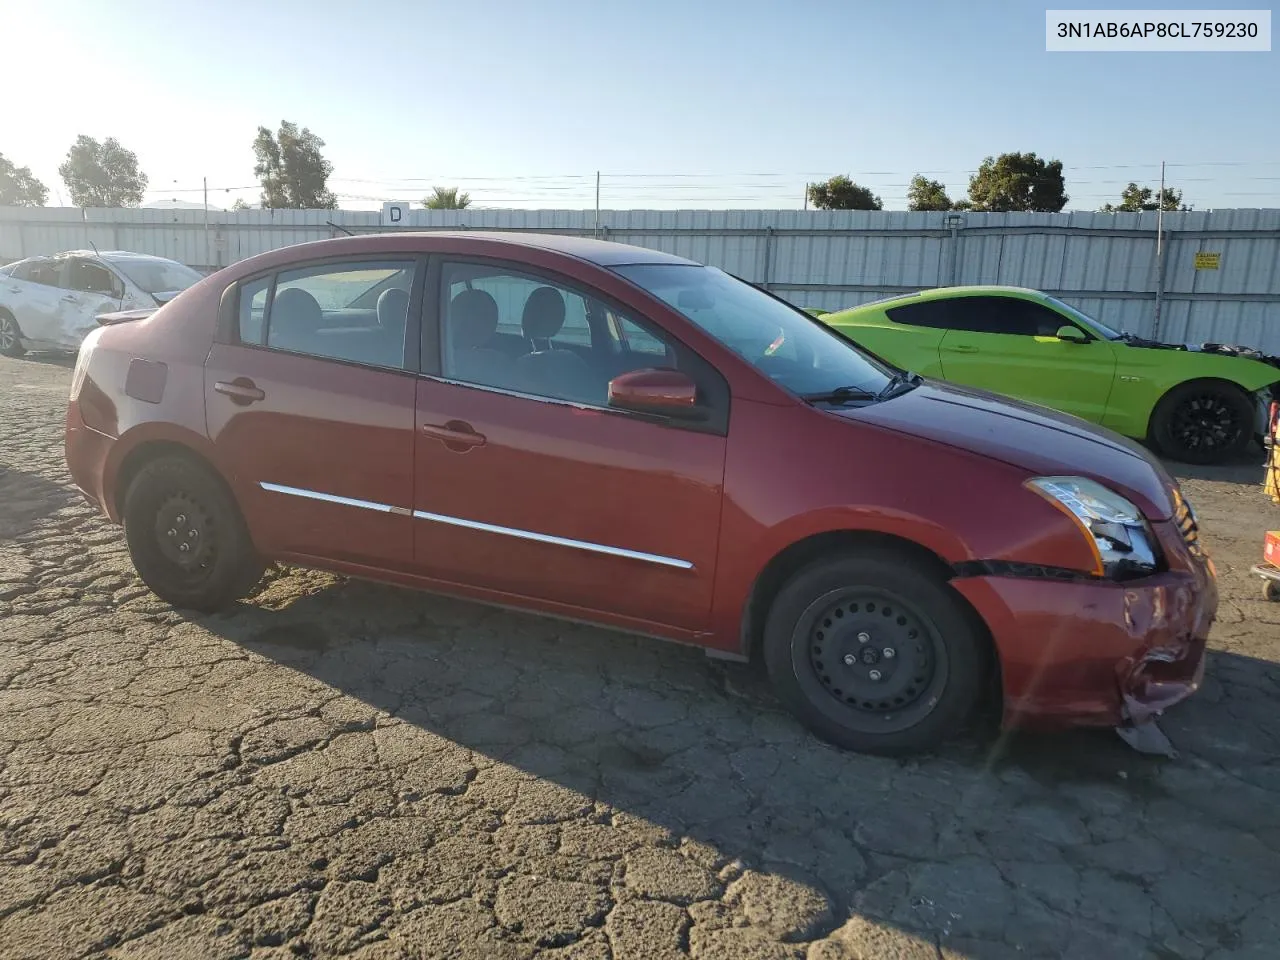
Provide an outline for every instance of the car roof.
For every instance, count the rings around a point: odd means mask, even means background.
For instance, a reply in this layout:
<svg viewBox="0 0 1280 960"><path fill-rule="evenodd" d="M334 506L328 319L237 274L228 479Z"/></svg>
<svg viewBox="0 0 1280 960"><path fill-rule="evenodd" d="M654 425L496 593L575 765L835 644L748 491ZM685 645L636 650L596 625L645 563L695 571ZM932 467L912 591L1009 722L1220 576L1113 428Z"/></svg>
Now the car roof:
<svg viewBox="0 0 1280 960"><path fill-rule="evenodd" d="M885 297L846 308L839 312L847 313L869 308L880 309L893 305L909 302L920 302L971 296L1012 296L1022 298L1042 299L1046 296L1043 292L1035 289L1009 285L962 285L932 288Z"/></svg>
<svg viewBox="0 0 1280 960"><path fill-rule="evenodd" d="M497 241L558 252L601 266L665 263L670 264L699 265L693 261L657 250L593 238L558 234L505 231L468 231L454 232L428 232L419 235L492 239Z"/></svg>
<svg viewBox="0 0 1280 960"><path fill-rule="evenodd" d="M265 268L276 268L313 257L358 256L370 253L432 253L447 249L451 241L475 254L483 249L485 255L515 254L519 251L545 251L607 268L625 265L658 264L701 266L693 261L651 249L584 237L529 232L461 230L457 231L389 231L340 237L300 243L263 252L233 265L237 276Z"/></svg>

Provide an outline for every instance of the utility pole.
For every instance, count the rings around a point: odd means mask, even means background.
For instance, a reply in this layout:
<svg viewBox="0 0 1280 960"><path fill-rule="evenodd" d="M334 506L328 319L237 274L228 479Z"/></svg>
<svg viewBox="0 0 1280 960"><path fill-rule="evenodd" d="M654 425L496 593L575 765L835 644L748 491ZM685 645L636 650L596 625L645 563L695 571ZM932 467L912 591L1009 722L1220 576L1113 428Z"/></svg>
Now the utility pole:
<svg viewBox="0 0 1280 960"><path fill-rule="evenodd" d="M1158 339L1160 331L1163 295L1164 291L1164 263L1163 208L1165 193L1166 162L1162 160L1161 167L1160 189L1157 199L1156 289L1155 312L1154 316L1152 338Z"/></svg>
<svg viewBox="0 0 1280 960"><path fill-rule="evenodd" d="M208 267L212 266L210 245L209 226L209 214L208 197L207 176L202 178L203 193L204 217L205 266Z"/></svg>
<svg viewBox="0 0 1280 960"><path fill-rule="evenodd" d="M808 184L806 184L804 189L803 206L803 210L807 212L808 196Z"/></svg>
<svg viewBox="0 0 1280 960"><path fill-rule="evenodd" d="M599 237L600 194L600 170L596 174L595 199L595 217L593 231L593 237Z"/></svg>

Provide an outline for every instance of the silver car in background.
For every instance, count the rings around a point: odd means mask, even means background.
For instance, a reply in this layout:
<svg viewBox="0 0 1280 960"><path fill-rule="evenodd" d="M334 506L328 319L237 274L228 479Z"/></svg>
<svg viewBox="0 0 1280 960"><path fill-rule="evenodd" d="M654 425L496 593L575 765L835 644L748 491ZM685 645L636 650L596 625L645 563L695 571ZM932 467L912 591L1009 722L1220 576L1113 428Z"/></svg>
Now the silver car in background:
<svg viewBox="0 0 1280 960"><path fill-rule="evenodd" d="M19 356L27 350L77 351L85 336L96 327L98 315L126 310L155 309L204 277L199 272L174 260L123 251L80 251L24 259L0 267L0 354Z"/></svg>

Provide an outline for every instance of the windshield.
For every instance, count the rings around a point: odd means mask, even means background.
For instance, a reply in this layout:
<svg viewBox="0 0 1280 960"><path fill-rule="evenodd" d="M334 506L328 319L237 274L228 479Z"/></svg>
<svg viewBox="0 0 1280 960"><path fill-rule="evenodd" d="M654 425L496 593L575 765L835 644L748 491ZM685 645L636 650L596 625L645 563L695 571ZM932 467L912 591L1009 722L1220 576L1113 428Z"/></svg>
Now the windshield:
<svg viewBox="0 0 1280 960"><path fill-rule="evenodd" d="M1068 304L1052 296L1047 296L1046 300L1057 309L1066 314L1079 323L1100 334L1108 340L1122 340L1126 335L1109 327L1096 319L1082 312Z"/></svg>
<svg viewBox="0 0 1280 960"><path fill-rule="evenodd" d="M896 372L867 356L816 319L713 267L678 264L646 264L614 267L614 271L666 302L689 320L780 385L800 395L816 395L847 387L878 394Z"/></svg>
<svg viewBox="0 0 1280 960"><path fill-rule="evenodd" d="M175 292L184 290L202 279L202 275L191 268L177 262L159 258L123 258L110 261L112 265L143 291L149 294L161 292Z"/></svg>

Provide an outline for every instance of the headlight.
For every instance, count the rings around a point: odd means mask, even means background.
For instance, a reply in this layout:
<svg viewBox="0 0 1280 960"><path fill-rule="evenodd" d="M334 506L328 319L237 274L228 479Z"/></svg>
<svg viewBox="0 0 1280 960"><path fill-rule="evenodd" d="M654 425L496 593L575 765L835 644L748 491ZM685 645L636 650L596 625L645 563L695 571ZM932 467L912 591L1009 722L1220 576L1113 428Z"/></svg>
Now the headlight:
<svg viewBox="0 0 1280 960"><path fill-rule="evenodd" d="M1027 487L1042 496L1073 518L1087 540L1095 559L1094 574L1117 580L1131 579L1155 573L1158 566L1156 540L1147 522L1137 507L1113 491L1088 478L1064 476L1035 478L1026 482Z"/></svg>

